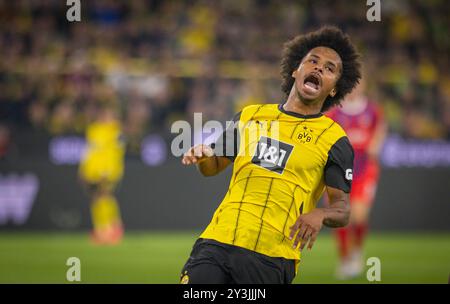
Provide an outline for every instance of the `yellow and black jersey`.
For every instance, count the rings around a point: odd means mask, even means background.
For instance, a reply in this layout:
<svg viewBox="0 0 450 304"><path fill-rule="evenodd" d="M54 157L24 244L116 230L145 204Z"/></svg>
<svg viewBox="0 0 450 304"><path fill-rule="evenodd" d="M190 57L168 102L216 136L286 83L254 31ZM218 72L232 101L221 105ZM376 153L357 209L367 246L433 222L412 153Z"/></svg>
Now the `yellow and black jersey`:
<svg viewBox="0 0 450 304"><path fill-rule="evenodd" d="M278 104L249 105L234 117L235 124L230 124L219 139L212 146L217 156L225 156L234 161L233 172L228 191L209 224L200 237L249 249L269 256L300 260L300 250L292 248L293 241L289 240L289 227L293 225L300 214L307 213L316 207L317 202L323 193L327 185L350 193L353 162L353 149L343 129L331 119L321 114L313 115L302 115L284 110L283 106Z"/></svg>
<svg viewBox="0 0 450 304"><path fill-rule="evenodd" d="M94 184L104 182L117 183L122 177L124 169L124 159L125 149L123 141L121 127L119 121L113 121L109 122L95 122L89 125L87 129L86 136L87 146L82 160L80 164L80 174L85 181Z"/></svg>

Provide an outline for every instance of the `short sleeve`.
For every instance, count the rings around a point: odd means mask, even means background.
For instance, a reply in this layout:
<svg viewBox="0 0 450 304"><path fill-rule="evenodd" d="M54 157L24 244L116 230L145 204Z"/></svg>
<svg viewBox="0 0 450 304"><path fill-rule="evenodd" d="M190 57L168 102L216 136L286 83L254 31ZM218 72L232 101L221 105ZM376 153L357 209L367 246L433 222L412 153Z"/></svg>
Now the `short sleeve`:
<svg viewBox="0 0 450 304"><path fill-rule="evenodd" d="M326 164L324 173L325 177L325 184L328 186L339 189L347 193L349 193L351 189L351 185L353 174L353 168L354 152L352 147L347 137L345 136L339 139L331 148L328 153L328 159Z"/></svg>
<svg viewBox="0 0 450 304"><path fill-rule="evenodd" d="M239 112L233 117L232 121L227 123L226 129L224 131L215 142L210 145L213 149L216 155L226 157L234 162L234 161L238 154L239 150L239 123L241 112Z"/></svg>

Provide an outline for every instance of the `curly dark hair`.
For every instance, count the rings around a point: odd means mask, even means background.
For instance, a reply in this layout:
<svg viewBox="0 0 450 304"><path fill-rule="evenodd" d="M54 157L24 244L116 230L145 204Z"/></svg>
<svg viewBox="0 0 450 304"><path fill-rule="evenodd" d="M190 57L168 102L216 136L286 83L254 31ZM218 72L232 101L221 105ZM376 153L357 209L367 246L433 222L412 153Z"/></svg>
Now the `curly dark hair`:
<svg viewBox="0 0 450 304"><path fill-rule="evenodd" d="M338 53L342 61L342 73L336 85L337 94L334 97L328 96L325 101L321 110L323 113L335 105L339 105L343 97L352 91L353 88L358 84L361 77L361 65L359 61L360 56L348 36L335 26L325 26L316 31L303 35L299 35L284 44L283 53L281 64L282 90L288 97L295 81L292 75L293 71L297 69L304 56L312 49L319 46L331 48Z"/></svg>

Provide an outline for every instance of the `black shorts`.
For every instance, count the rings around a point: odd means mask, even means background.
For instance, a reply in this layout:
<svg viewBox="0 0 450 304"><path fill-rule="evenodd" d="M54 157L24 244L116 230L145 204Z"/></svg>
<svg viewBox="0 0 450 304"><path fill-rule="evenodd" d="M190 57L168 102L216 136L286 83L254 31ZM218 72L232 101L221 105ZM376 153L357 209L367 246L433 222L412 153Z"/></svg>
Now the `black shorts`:
<svg viewBox="0 0 450 304"><path fill-rule="evenodd" d="M291 260L279 257L270 257L250 250L235 246L222 243L209 239L198 239L194 245L190 256L183 268L180 278L180 283L189 284L290 284L295 276L295 260Z"/></svg>

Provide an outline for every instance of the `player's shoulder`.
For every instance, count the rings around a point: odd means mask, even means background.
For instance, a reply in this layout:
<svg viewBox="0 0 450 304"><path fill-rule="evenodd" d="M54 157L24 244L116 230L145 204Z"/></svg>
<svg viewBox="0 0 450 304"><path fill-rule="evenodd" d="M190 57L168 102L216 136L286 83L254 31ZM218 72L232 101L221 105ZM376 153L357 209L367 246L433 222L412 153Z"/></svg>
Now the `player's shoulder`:
<svg viewBox="0 0 450 304"><path fill-rule="evenodd" d="M265 103L261 104L254 104L244 107L240 113L241 120L249 120L254 118L258 116L265 116L276 115L278 112L278 108L279 104L269 103Z"/></svg>
<svg viewBox="0 0 450 304"><path fill-rule="evenodd" d="M323 115L322 118L324 124L329 126L329 130L326 130L339 135L346 135L346 134L344 130L337 120L334 119L334 118L327 115Z"/></svg>
<svg viewBox="0 0 450 304"><path fill-rule="evenodd" d="M254 104L246 106L242 109L242 112L254 112L258 111L258 112L262 110L266 111L277 110L279 105L280 104L272 103L263 103L259 104Z"/></svg>
<svg viewBox="0 0 450 304"><path fill-rule="evenodd" d="M331 143L332 144L336 142L340 139L344 137L348 137L345 131L339 123L331 117L327 116L328 115L323 115L322 117L323 125L327 127L326 128L323 135L325 135Z"/></svg>
<svg viewBox="0 0 450 304"><path fill-rule="evenodd" d="M329 127L324 134L324 140L326 143L328 154L341 155L346 158L347 157L351 157L353 160L354 154L354 150L352 145L345 131L339 123L331 118L324 115L324 120L326 120Z"/></svg>

